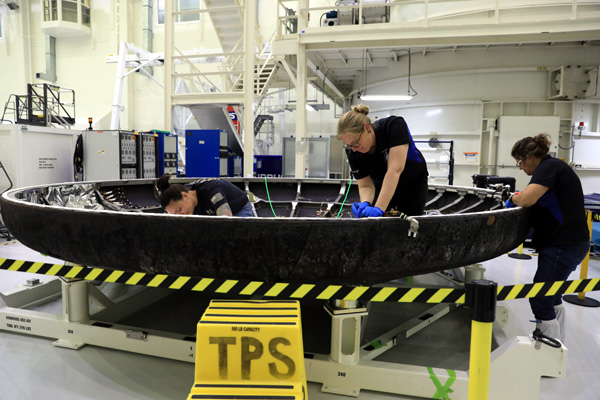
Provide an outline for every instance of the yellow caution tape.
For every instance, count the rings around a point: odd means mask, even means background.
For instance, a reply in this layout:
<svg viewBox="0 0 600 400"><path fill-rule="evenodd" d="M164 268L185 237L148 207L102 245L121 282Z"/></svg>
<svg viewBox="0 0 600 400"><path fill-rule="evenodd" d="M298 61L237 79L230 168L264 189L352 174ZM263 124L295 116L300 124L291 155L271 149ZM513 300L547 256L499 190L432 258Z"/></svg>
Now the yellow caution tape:
<svg viewBox="0 0 600 400"><path fill-rule="evenodd" d="M0 258L0 269L57 276L73 279L91 280L132 285L196 291L243 296L260 296L264 298L285 299L351 300L380 302L421 303L465 303L465 290L461 288L431 288L379 287L294 283L271 283L267 282L175 276L86 267L77 265L64 265L24 261ZM498 286L497 297L498 301L527 298L551 296L559 294L582 293L600 290L600 278L567 281L545 282L504 286Z"/></svg>

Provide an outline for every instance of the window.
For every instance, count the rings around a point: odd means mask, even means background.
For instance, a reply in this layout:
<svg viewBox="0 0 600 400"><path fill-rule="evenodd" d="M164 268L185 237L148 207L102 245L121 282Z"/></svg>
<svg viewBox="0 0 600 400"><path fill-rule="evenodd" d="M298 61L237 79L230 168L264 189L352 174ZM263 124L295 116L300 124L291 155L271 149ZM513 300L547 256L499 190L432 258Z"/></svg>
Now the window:
<svg viewBox="0 0 600 400"><path fill-rule="evenodd" d="M200 10L200 0L172 0L174 3L174 10L177 11ZM164 24L165 12L165 0L157 0L158 24ZM194 14L189 14L177 15L175 22L180 22L199 21L199 12Z"/></svg>

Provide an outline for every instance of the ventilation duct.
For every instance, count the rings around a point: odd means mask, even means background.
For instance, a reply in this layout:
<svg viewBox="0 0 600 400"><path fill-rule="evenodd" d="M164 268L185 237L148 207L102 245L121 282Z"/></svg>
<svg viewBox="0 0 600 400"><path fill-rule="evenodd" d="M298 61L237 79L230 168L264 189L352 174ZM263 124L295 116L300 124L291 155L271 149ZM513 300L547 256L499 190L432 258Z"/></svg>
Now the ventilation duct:
<svg viewBox="0 0 600 400"><path fill-rule="evenodd" d="M56 67L56 41L55 37L46 35L45 42L45 46L46 52L45 56L46 62L46 71L43 73L36 73L36 78L52 82L57 82Z"/></svg>

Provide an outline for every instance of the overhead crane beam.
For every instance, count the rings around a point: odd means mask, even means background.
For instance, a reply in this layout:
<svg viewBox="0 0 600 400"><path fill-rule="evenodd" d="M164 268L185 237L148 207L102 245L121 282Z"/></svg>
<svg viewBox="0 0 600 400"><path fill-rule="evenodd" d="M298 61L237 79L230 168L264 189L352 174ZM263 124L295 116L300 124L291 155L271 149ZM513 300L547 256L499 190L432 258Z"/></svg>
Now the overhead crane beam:
<svg viewBox="0 0 600 400"><path fill-rule="evenodd" d="M428 20L426 24L419 22L409 22L401 24L391 23L318 27L307 27L303 33L296 38L283 40L294 40L306 46L307 51L327 49L394 47L458 45L465 44L489 44L566 41L579 40L584 41L597 37L600 32L600 13L592 10L575 19L560 18L556 16L544 17L537 16L523 17L516 19L505 19L497 23L490 23L489 19L483 18L459 24L450 20Z"/></svg>

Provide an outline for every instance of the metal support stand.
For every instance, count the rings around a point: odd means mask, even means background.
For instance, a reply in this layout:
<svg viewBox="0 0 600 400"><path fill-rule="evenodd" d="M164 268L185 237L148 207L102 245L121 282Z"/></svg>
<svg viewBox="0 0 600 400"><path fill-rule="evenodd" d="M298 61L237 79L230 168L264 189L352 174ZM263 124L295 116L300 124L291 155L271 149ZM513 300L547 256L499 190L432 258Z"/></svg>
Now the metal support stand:
<svg viewBox="0 0 600 400"><path fill-rule="evenodd" d="M470 377L483 373L472 364L469 371L462 371L378 361L372 359L447 313L457 305L439 304L424 313L429 319L421 315L363 346L357 359L356 341L359 336L360 318L367 314L363 309L358 309L353 312L347 309L336 313L330 304L325 308L332 317L332 326L331 351L330 355L316 354L305 356L305 364L308 381L322 383L322 392L358 397L362 389L386 393L428 398L451 398L455 400L467 400ZM495 400L512 399L535 400L539 399L539 384L541 376L562 377L566 372L567 350L564 346L560 349L552 348L538 342L531 337L516 337L504 343L490 354L491 344L491 323L488 325L490 340L483 340L487 353L487 367L489 387L489 398ZM476 326L473 335L481 337ZM421 324L410 325L419 319Z"/></svg>
<svg viewBox="0 0 600 400"><path fill-rule="evenodd" d="M367 311L365 307L359 305L357 301L356 303L344 308L343 304L333 305L327 302L325 309L332 318L332 324L331 345L330 358L334 361L341 364L353 364L358 362L360 353L360 343L361 321L362 317L367 315ZM334 392L340 394L345 393Z"/></svg>
<svg viewBox="0 0 600 400"><path fill-rule="evenodd" d="M172 333L143 331L138 328L100 321L118 321L172 292L167 289L135 287L133 291L112 300L108 298L90 282L54 280L1 296L8 306L0 308L0 330L10 332L57 339L55 345L77 350L86 344L195 363L196 340ZM305 354L306 380L322 383L322 391L356 397L363 390L428 398L441 398L440 393L448 393L453 400L467 400L469 377L475 373L472 365L470 372L373 360L378 356L458 306L449 304L439 304L359 348L361 320L367 313L364 307L348 308L349 304L327 305L332 321L331 354ZM563 346L557 349L540 343L530 337L513 337L491 353L489 369L489 398L493 400L513 399L533 400L539 398L539 377L544 376L560 377L566 374L567 349ZM18 308L49 300L61 296L64 304L61 314L54 314ZM488 351L492 344L487 341Z"/></svg>
<svg viewBox="0 0 600 400"><path fill-rule="evenodd" d="M91 319L100 316L109 316L116 320L134 312L169 294L169 290L159 290L146 288L123 296L114 302L107 298L89 281L70 281L60 278L25 290L3 295L2 299L8 305L0 310L0 330L56 339L53 345L73 349L79 349L87 344L189 362L195 362L195 342L181 335L164 332L155 332L141 331L137 328L112 323L98 322L107 318ZM63 308L61 315L19 308L42 303L62 295ZM101 309L96 313L90 313L90 300L95 301Z"/></svg>

